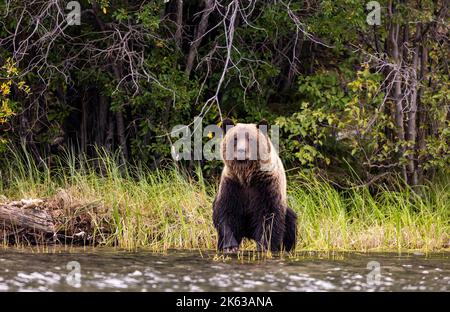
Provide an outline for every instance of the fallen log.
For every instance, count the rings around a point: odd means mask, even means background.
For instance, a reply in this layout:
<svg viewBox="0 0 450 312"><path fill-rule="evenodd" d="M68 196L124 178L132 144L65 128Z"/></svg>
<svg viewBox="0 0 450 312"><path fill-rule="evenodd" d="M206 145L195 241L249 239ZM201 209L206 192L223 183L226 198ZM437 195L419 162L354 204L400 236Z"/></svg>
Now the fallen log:
<svg viewBox="0 0 450 312"><path fill-rule="evenodd" d="M71 197L69 193L64 190L59 190L55 195L49 198L27 199L12 201L8 200L5 196L0 195L0 243L13 244L29 244L33 245L44 244L97 244L100 239L106 239L110 232L108 220L104 218L103 213L100 211L102 207L101 202L81 202ZM95 226L92 219L95 218Z"/></svg>
<svg viewBox="0 0 450 312"><path fill-rule="evenodd" d="M0 204L0 223L3 224L14 227L25 228L45 233L55 233L56 227L53 217L47 211L37 208L43 204L43 200L37 199L28 200L24 198L23 200Z"/></svg>

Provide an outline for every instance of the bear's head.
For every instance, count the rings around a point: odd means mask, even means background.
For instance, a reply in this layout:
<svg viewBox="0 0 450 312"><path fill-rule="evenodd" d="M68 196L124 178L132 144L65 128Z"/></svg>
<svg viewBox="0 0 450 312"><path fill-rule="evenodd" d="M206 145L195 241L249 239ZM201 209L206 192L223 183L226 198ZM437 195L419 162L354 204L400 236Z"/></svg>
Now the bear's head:
<svg viewBox="0 0 450 312"><path fill-rule="evenodd" d="M235 170L256 170L271 162L271 151L273 147L268 136L268 123L264 120L257 124L245 124L241 123L235 124L229 119L224 119L222 123L222 128L224 135L221 147L222 158L226 166Z"/></svg>

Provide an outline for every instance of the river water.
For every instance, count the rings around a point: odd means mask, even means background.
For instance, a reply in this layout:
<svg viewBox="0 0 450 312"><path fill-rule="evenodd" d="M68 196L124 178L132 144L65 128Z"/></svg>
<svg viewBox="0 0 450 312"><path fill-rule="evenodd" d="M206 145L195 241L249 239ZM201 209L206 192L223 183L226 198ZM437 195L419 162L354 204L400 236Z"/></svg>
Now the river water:
<svg viewBox="0 0 450 312"><path fill-rule="evenodd" d="M249 253L238 257L234 255L227 258L219 257L214 252L184 251L170 251L164 254L145 251L131 252L99 248L86 250L73 248L69 251L59 250L48 250L44 252L28 249L0 249L0 291L244 291L450 291L450 253L436 253L427 255L416 253L329 253L307 252L300 253L293 257L275 257L271 259L257 259L255 254Z"/></svg>

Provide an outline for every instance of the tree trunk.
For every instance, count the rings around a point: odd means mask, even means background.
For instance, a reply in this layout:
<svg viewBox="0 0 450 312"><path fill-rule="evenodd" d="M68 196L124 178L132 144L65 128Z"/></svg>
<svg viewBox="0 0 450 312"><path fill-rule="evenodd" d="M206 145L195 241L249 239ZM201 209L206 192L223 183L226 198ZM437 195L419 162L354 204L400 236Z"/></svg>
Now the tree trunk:
<svg viewBox="0 0 450 312"><path fill-rule="evenodd" d="M115 114L117 134L117 138L119 143L120 150L124 160L128 160L128 154L126 141L125 128L124 119L122 110L121 106ZM94 1L92 4L94 11L94 15L99 26L102 31L105 31L106 27L102 20L98 17L99 7ZM121 82L122 72L119 68L121 67L120 63L116 65L113 59L111 63L112 70L118 82Z"/></svg>
<svg viewBox="0 0 450 312"><path fill-rule="evenodd" d="M424 181L423 163L424 161L423 157L420 153L426 150L426 137L428 125L427 118L427 110L423 107L421 99L423 92L423 84L425 84L427 79L428 52L428 50L424 42L422 45L421 59L420 66L421 67L419 81L422 83L419 87L417 96L418 118L418 132L417 145L416 149L419 153L417 157L417 161L418 183L422 184Z"/></svg>
<svg viewBox="0 0 450 312"><path fill-rule="evenodd" d="M418 77L417 72L419 69L419 63L420 61L419 56L420 52L421 30L421 26L419 22L416 27L416 36L415 40L416 44L414 51L413 61L411 69L411 91L410 106L408 116L408 151L409 149L408 158L408 170L409 180L410 184L414 186L418 184L418 179L415 162L416 154L417 123L416 116L417 118L417 98L418 94L417 90L418 86Z"/></svg>
<svg viewBox="0 0 450 312"><path fill-rule="evenodd" d="M176 27L175 40L177 44L177 45L181 50L182 46L182 40L183 20L183 0L177 0L177 4L176 23Z"/></svg>
<svg viewBox="0 0 450 312"><path fill-rule="evenodd" d="M122 108L123 110L123 106L119 107L115 114L116 121L117 137L121 154L122 154L124 160L128 160L127 142L126 141L125 127L123 113ZM119 64L118 66L113 66L113 70L115 75L118 82L121 80L122 74L121 76L121 72L118 68Z"/></svg>
<svg viewBox="0 0 450 312"><path fill-rule="evenodd" d="M393 76L393 97L395 105L395 117L397 137L400 145L400 157L403 157L405 151L403 145L405 140L404 123L403 109L402 92L402 79L400 70L402 65L402 61L401 56L399 49L398 43L398 39L400 28L399 24L393 24L390 29L391 54L393 58L395 66ZM403 165L402 174L403 178L407 181L407 176L406 169Z"/></svg>
<svg viewBox="0 0 450 312"><path fill-rule="evenodd" d="M107 133L106 135L107 126L108 110L107 100L104 95L99 94L98 97L98 105L97 130L95 136L95 142L97 146L104 146L106 142Z"/></svg>
<svg viewBox="0 0 450 312"><path fill-rule="evenodd" d="M87 137L87 127L88 107L87 98L86 93L89 91L85 90L84 89L83 96L81 99L81 105L82 109L81 111L82 117L81 115L80 134L80 150L82 153L86 153Z"/></svg>
<svg viewBox="0 0 450 312"><path fill-rule="evenodd" d="M108 112L108 125L107 134L105 142L106 149L111 152L114 148L114 136L115 128L114 117L112 113L113 112Z"/></svg>
<svg viewBox="0 0 450 312"><path fill-rule="evenodd" d="M205 5L200 22L197 29L195 38L190 47L187 59L186 74L189 76L192 70L194 63L195 58L197 54L197 50L201 42L202 38L205 34L208 26L208 18L212 10L212 5L213 7L214 0L205 0Z"/></svg>
<svg viewBox="0 0 450 312"><path fill-rule="evenodd" d="M122 155L124 158L124 160L127 160L128 158L127 144L126 139L124 121L123 114L121 110L120 110L115 113L117 128L117 132L118 140L120 148Z"/></svg>

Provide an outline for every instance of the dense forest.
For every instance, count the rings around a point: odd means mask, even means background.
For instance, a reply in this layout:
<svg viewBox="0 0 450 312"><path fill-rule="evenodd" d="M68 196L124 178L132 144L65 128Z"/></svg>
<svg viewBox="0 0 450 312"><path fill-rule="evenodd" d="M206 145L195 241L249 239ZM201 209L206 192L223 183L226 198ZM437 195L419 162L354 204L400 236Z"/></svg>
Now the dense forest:
<svg viewBox="0 0 450 312"><path fill-rule="evenodd" d="M55 157L67 150L93 158L100 149L119 154L122 162L141 163L153 169L172 162L170 132L173 126L192 123L196 116L203 117L203 124L217 124L226 116L241 122L256 122L263 118L281 128L280 155L289 170L311 171L343 183L355 175L362 183L387 182L394 174L413 186L432 179L438 174L448 174L450 169L450 144L448 1L442 0L307 0L301 1L279 0L190 0L119 1L109 0L52 1L36 0L23 1L5 0L0 3L0 155L5 160L15 148L22 146L40 166L52 167ZM220 162L199 161L205 174L217 174ZM190 170L196 167L195 161L181 164Z"/></svg>

